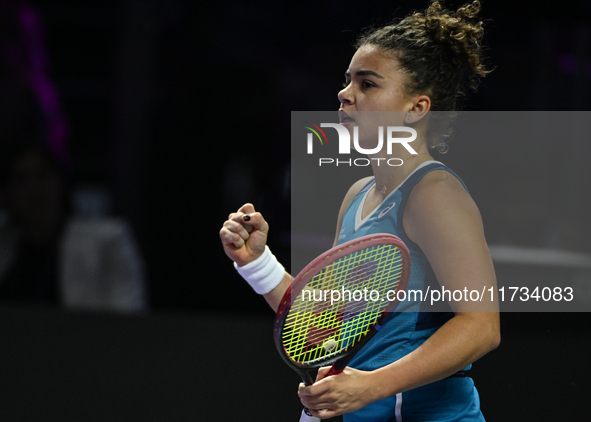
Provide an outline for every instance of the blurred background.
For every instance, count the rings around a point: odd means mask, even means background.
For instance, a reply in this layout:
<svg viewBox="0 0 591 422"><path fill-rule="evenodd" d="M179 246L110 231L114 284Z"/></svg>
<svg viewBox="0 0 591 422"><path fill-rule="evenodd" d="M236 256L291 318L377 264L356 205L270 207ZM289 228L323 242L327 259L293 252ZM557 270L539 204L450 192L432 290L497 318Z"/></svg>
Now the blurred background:
<svg viewBox="0 0 591 422"><path fill-rule="evenodd" d="M289 406L297 415L296 377L276 359L271 339L272 312L236 274L219 243L218 232L227 215L248 201L264 214L271 227L269 244L282 263L290 269L290 111L295 110L336 110L344 73L354 51L351 45L363 28L388 22L426 4L418 1L212 2L207 4L183 0L66 1L0 0L0 155L2 182L0 193L0 313L5 366L0 372L1 403L7 420L115 420L209 420L232 401L241 403L216 418L236 421L239 409L259 410L258 420L284 420L273 412ZM496 252L497 272L506 278L541 274L589 285L591 167L585 163L591 152L587 134L580 131L547 144L531 139L453 145L443 160L465 179L483 215L487 239ZM574 0L560 6L531 1L483 2L488 63L495 68L463 108L476 111L587 111L591 105L591 2ZM502 420L525 420L530 416L571 415L589 382L580 374L589 374L589 314L504 314L504 339L500 348L474 367L485 413ZM214 346L207 337L236 324L248 335L239 342L251 344L250 366L245 368L232 360L233 343L246 335L224 337ZM540 262L538 251L566 252L564 261ZM221 389L220 371L237 374L236 387ZM275 404L263 411L252 395L274 397ZM546 402L558 389L565 404L558 409ZM10 224L17 214L25 230L16 234ZM265 380L248 394L243 383L256 382L257 376ZM562 372L564 360L575 363L568 376ZM63 397L73 397L79 404L69 408ZM447 0L446 5L454 9L464 2ZM29 276L33 281L24 285L15 281ZM215 358L217 370L205 360Z"/></svg>

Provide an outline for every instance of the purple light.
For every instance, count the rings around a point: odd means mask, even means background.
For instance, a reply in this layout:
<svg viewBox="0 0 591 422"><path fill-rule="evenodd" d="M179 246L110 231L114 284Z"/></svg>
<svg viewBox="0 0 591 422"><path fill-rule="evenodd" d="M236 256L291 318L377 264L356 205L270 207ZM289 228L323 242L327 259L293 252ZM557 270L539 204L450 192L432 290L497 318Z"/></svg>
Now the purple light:
<svg viewBox="0 0 591 422"><path fill-rule="evenodd" d="M24 1L14 0L0 0L0 12L12 15L13 20L18 26L15 32L16 37L8 40L2 51L4 58L11 66L15 74L23 78L36 97L43 112L46 126L46 141L56 157L66 163L70 164L70 158L67 146L68 126L67 121L62 111L57 90L47 74L47 56L44 44L44 30L41 20L34 8Z"/></svg>

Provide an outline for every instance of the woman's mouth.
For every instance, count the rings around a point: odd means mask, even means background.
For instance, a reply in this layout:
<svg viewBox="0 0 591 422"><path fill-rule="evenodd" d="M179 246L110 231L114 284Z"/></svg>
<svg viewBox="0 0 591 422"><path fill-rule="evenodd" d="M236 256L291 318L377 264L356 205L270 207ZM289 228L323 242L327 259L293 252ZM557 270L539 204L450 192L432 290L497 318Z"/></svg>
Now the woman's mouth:
<svg viewBox="0 0 591 422"><path fill-rule="evenodd" d="M341 110L339 110L339 119L341 124L349 123L354 122L354 118L353 120L345 111Z"/></svg>

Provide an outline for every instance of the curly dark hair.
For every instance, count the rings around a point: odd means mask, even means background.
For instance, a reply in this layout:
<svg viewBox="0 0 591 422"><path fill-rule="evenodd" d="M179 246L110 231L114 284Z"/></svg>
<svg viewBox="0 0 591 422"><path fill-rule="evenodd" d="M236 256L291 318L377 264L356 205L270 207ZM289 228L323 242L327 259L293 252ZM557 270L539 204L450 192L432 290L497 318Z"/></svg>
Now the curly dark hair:
<svg viewBox="0 0 591 422"><path fill-rule="evenodd" d="M429 95L431 102L431 110L454 112L458 109L460 99L465 96L467 89L477 90L480 78L490 72L483 63L481 41L484 33L482 21L474 21L481 8L480 0L476 0L459 8L455 13L443 8L440 1L433 1L424 12L415 12L403 19L381 28L368 30L357 39L356 49L366 45L373 45L392 53L400 68L407 76L404 89L408 95L423 93ZM430 146L444 153L448 150L447 139L451 132L447 128L437 140L429 139ZM445 115L446 121L456 113L433 113Z"/></svg>

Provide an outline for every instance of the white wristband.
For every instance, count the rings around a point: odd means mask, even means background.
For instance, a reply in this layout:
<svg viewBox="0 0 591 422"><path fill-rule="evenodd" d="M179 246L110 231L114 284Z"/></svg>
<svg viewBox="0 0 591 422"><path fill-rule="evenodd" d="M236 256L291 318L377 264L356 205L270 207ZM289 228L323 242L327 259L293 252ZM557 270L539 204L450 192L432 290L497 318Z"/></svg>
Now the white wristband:
<svg viewBox="0 0 591 422"><path fill-rule="evenodd" d="M239 274L245 279L258 294L265 294L270 292L280 283L284 276L285 272L284 267L280 264L267 246L265 246L265 250L261 256L255 260L243 266L238 266L234 261L234 265Z"/></svg>

